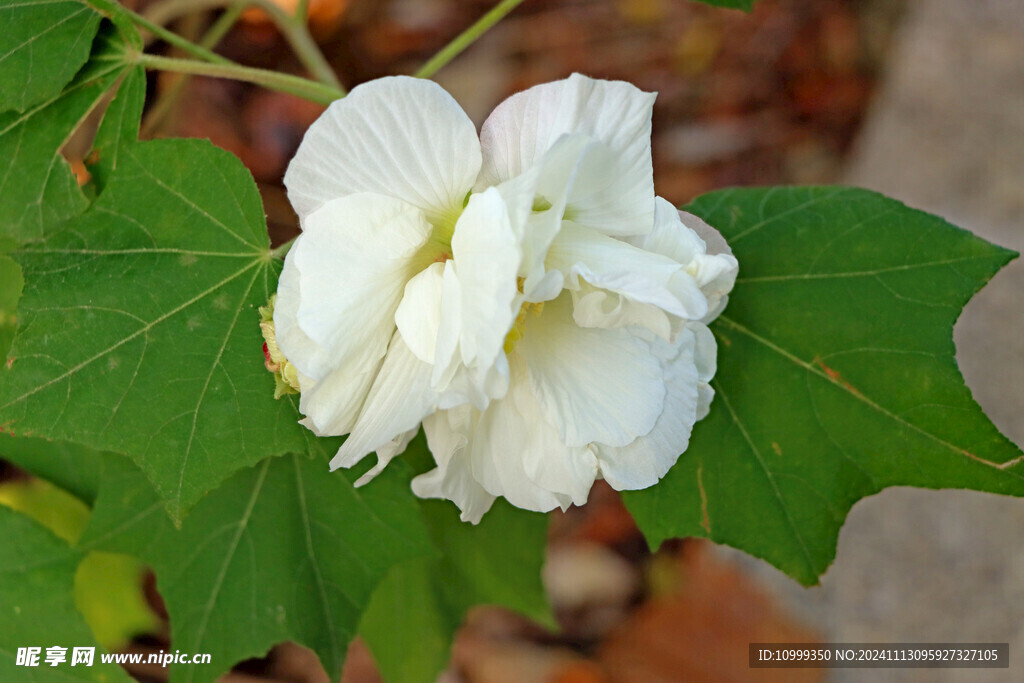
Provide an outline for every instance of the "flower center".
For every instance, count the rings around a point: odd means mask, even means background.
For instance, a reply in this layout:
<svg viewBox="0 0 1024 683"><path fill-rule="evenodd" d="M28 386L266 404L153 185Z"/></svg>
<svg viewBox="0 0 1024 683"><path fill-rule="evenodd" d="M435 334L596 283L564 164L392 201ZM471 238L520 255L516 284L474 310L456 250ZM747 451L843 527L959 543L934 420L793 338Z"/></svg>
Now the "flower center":
<svg viewBox="0 0 1024 683"><path fill-rule="evenodd" d="M515 343L523 337L526 322L528 314L540 315L544 307L544 302L536 303L525 302L521 306L516 318L504 341L504 352L507 354L513 350Z"/></svg>

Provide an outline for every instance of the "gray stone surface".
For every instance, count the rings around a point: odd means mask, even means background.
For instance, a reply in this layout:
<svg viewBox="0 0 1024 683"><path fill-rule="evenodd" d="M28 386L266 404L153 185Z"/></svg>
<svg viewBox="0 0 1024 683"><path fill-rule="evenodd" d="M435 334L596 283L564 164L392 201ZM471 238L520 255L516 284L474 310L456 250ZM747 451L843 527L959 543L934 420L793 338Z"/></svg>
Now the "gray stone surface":
<svg viewBox="0 0 1024 683"><path fill-rule="evenodd" d="M1010 670L840 670L833 677L838 681L1024 681L1024 500L971 492L892 489L856 504L840 536L837 560L818 587L806 591L765 564L722 550L762 577L798 615L819 626L828 639L847 642L1010 642ZM942 216L998 244L1024 252L1024 0L911 0L892 55L891 69L867 123L847 175L847 183L875 189ZM1024 267L1019 259L1001 272L967 307L955 329L959 363L976 397L1003 432L1018 443L1024 443Z"/></svg>

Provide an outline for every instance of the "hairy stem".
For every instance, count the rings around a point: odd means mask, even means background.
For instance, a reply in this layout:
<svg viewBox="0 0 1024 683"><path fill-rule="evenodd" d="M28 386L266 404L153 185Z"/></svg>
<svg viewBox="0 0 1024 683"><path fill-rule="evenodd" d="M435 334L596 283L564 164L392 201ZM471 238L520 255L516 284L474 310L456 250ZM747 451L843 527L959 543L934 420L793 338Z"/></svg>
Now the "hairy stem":
<svg viewBox="0 0 1024 683"><path fill-rule="evenodd" d="M188 74L181 74L177 81L163 93L159 97L147 114L142 123L140 137L151 137L162 124L184 90L191 78ZM237 2L225 10L221 15L210 27L200 40L199 45L206 49L213 49L236 22L246 7L245 2Z"/></svg>
<svg viewBox="0 0 1024 683"><path fill-rule="evenodd" d="M345 92L336 75L310 34L304 9L300 6L301 12L297 12L294 16L287 13L271 0L250 0L253 5L263 9L274 22L301 62L319 82Z"/></svg>
<svg viewBox="0 0 1024 683"><path fill-rule="evenodd" d="M320 82L344 93L344 89L309 32L304 9L302 4L294 16L287 13L271 0L245 0L247 5L259 7L269 16L288 43L305 68ZM164 24L182 15L190 12L227 6L233 4L232 0L163 0L149 7L145 15L155 24Z"/></svg>
<svg viewBox="0 0 1024 683"><path fill-rule="evenodd" d="M108 16L115 13L121 16L157 37L195 57L216 64L229 65L234 63L176 34L160 25L128 9L116 2L91 0L88 4L101 13Z"/></svg>
<svg viewBox="0 0 1024 683"><path fill-rule="evenodd" d="M429 78L473 43L484 33L518 6L524 0L502 0L475 23L454 39L418 70L414 75L423 78Z"/></svg>
<svg viewBox="0 0 1024 683"><path fill-rule="evenodd" d="M324 105L345 96L342 90L303 78L287 74L233 64L220 64L191 60L164 57L148 54L139 54L136 61L148 69L155 69L180 73L231 79L253 83L269 89L294 95Z"/></svg>

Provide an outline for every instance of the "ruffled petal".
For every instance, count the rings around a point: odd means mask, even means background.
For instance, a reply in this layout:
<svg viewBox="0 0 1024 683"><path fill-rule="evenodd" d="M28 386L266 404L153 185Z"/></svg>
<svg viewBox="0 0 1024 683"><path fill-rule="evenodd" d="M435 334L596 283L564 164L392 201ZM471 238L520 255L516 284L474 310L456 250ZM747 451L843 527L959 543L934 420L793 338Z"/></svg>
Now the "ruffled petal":
<svg viewBox="0 0 1024 683"><path fill-rule="evenodd" d="M521 340L517 342L512 354L521 354L529 370L529 382L548 422L555 426L563 444L583 448L594 441L613 446L621 446L650 431L663 409L665 390L660 363L651 353L649 342L625 329L582 328L573 323L571 296L565 294L546 304L539 316L528 316Z"/></svg>
<svg viewBox="0 0 1024 683"><path fill-rule="evenodd" d="M512 96L499 105L483 124L481 135L484 159L477 187L498 185L537 165L563 134L581 133L608 146L605 151L595 150L569 202L581 223L616 234L641 234L649 231L653 221L653 168L651 158L651 115L655 94L643 92L626 82L596 80L574 73L570 78L537 86Z"/></svg>
<svg viewBox="0 0 1024 683"><path fill-rule="evenodd" d="M414 276L405 286L404 294L395 314L395 321L398 329L408 347L421 361L434 363L436 344L441 322L441 307L444 264L435 262Z"/></svg>
<svg viewBox="0 0 1024 683"><path fill-rule="evenodd" d="M645 250L662 255L684 266L689 265L694 258L707 252L705 241L681 219L682 214L671 203L660 197L655 198L655 218L653 230L645 235L628 239L629 242ZM692 214L684 214L698 220ZM701 222L704 226L708 224Z"/></svg>
<svg viewBox="0 0 1024 683"><path fill-rule="evenodd" d="M658 339L652 340L652 348L663 363L666 393L663 411L651 431L623 447L614 448L601 444L595 445L603 478L616 490L632 490L650 487L665 475L688 445L689 438L696 419L698 402L698 371L694 361L695 336L689 328L683 330L673 345Z"/></svg>
<svg viewBox="0 0 1024 683"><path fill-rule="evenodd" d="M676 210L669 202L659 197L656 201L655 226L650 234L628 240L644 249L666 256L685 266L686 273L701 291L707 301L708 310L702 315L695 318L709 324L724 309L727 302L727 295L733 288L738 271L738 263L721 234L697 216Z"/></svg>
<svg viewBox="0 0 1024 683"><path fill-rule="evenodd" d="M504 497L517 507L544 512L558 507L565 509L573 503L584 504L597 473L597 460L586 447L567 447L559 438L557 431L546 419L529 383L522 359L514 359L509 393L505 398L491 403L484 412L474 411L477 417L470 426L466 446L474 477L490 494Z"/></svg>
<svg viewBox="0 0 1024 683"><path fill-rule="evenodd" d="M441 321L431 378L431 387L439 393L438 404L441 409L448 409L468 402L483 410L492 398L501 397L507 390L507 365L503 355L499 355L493 364L488 365L475 363L468 367L461 361L460 344L464 322L462 305L463 287L457 275L453 261L449 260L444 265L442 291Z"/></svg>
<svg viewBox="0 0 1024 683"><path fill-rule="evenodd" d="M505 201L497 189L491 188L484 192L473 195L457 224L452 242L453 258L445 263L441 299L441 332L438 337L432 379L433 387L443 394L442 405L449 406L468 400L482 410L490 399L502 396L507 388L507 373L501 348L518 310L517 275L521 259L520 238L521 226L513 226Z"/></svg>
<svg viewBox="0 0 1024 683"><path fill-rule="evenodd" d="M536 303L554 298L562 288L564 278L559 272L547 270L544 264L545 257L553 239L560 229L567 205L569 191L574 180L580 159L594 142L586 134L562 135L537 165L496 186L508 208L511 224L518 239L521 254L518 276L523 279L522 290L526 301Z"/></svg>
<svg viewBox="0 0 1024 683"><path fill-rule="evenodd" d="M458 222L452 241L454 268L461 285L458 300L443 300L442 306L456 305L461 308L461 325L459 341L461 360L466 366L477 362L489 367L502 349L503 341L515 318L518 306L512 307L517 293L517 277L521 256L519 241L513 227L504 201L497 189L492 188L482 193L473 195Z"/></svg>
<svg viewBox="0 0 1024 683"><path fill-rule="evenodd" d="M436 410L436 396L430 388L430 365L418 359L404 342L400 333L396 329L383 363L368 394L355 425L350 434L330 463L331 469L353 466L370 452L377 451L378 463L357 482L364 483L378 474L397 453L394 442L419 425L425 416Z"/></svg>
<svg viewBox="0 0 1024 683"><path fill-rule="evenodd" d="M452 501L461 509L461 520L477 524L496 499L473 476L470 458L466 448L469 421L473 409L469 406L462 406L453 410L437 412L424 419L423 427L426 434L429 448L437 464L436 468L412 479L412 491L421 498L438 498Z"/></svg>
<svg viewBox="0 0 1024 683"><path fill-rule="evenodd" d="M295 262L295 255L303 241L303 235L300 235L285 258L284 265L278 282L277 299L273 315L276 342L281 352L299 371L300 389L304 390L316 380L312 377L323 377L329 373L334 363L333 359L299 327L297 317L301 305L300 274Z"/></svg>
<svg viewBox="0 0 1024 683"><path fill-rule="evenodd" d="M715 391L710 385L717 369L717 343L712 333L705 324L698 322L687 323L687 328L693 333L695 341L694 354L694 361L698 376L698 400L696 417L698 421L707 416Z"/></svg>
<svg viewBox="0 0 1024 683"><path fill-rule="evenodd" d="M646 328L663 339L670 339L676 326L673 319L660 308L655 305L637 302L623 295L595 287L584 281L577 290L572 290L574 322L581 327L606 328L621 328L635 326Z"/></svg>
<svg viewBox="0 0 1024 683"><path fill-rule="evenodd" d="M335 101L309 129L288 168L284 180L290 199L304 227L307 216L329 200L360 192L371 192L395 197L419 208L435 223L456 217L466 195L472 187L481 165L481 151L474 125L454 99L441 87L429 80L398 76L378 79L356 87L343 99Z"/></svg>
<svg viewBox="0 0 1024 683"><path fill-rule="evenodd" d="M639 248L591 229L565 221L549 249L546 261L547 267L559 270L565 274L567 288L579 288L578 277L594 286L627 296L632 301L657 306L668 313L684 319L699 319L707 313L706 299L691 276L684 272L683 265L666 256Z"/></svg>
<svg viewBox="0 0 1024 683"><path fill-rule="evenodd" d="M395 313L407 283L417 269L417 254L432 231L421 211L403 202L379 195L357 194L330 201L308 217L305 231L287 255L298 271L300 298L295 323L323 352L313 355L304 354L302 347L289 347L290 338L279 340L282 352L302 372L318 380L337 367L366 369L383 356L395 327Z"/></svg>
<svg viewBox="0 0 1024 683"><path fill-rule="evenodd" d="M299 398L299 410L305 417L307 426L319 436L337 436L349 433L353 427L380 366L379 360L368 368L356 368L345 366L335 370L318 381L299 375L301 391Z"/></svg>

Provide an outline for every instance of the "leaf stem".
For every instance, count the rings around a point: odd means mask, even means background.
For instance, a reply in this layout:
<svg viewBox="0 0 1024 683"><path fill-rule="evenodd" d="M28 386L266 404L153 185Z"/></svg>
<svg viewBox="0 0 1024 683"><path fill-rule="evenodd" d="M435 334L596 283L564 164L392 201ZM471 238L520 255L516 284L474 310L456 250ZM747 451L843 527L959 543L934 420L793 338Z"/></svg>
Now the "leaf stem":
<svg viewBox="0 0 1024 683"><path fill-rule="evenodd" d="M181 74L177 81L161 94L146 116L142 123L140 137L151 137L164 121L190 80L189 74ZM236 22L247 6L245 2L236 2L225 10L221 15L210 27L197 44L207 49L213 49Z"/></svg>
<svg viewBox="0 0 1024 683"><path fill-rule="evenodd" d="M471 26L454 39L421 67L414 75L421 78L429 78L446 65L474 42L484 33L518 6L524 0L502 0Z"/></svg>
<svg viewBox="0 0 1024 683"><path fill-rule="evenodd" d="M253 83L270 89L294 95L324 105L345 96L342 90L297 76L230 63L224 64L165 57L143 53L136 56L137 62L147 68L182 73L237 80Z"/></svg>
<svg viewBox="0 0 1024 683"><path fill-rule="evenodd" d="M268 14L286 39L301 62L320 83L345 92L334 71L309 33L305 10L292 15L287 13L272 0L250 0L251 4L261 9Z"/></svg>
<svg viewBox="0 0 1024 683"><path fill-rule="evenodd" d="M271 253L272 258L283 260L293 245L297 238L296 236L280 245L272 250Z"/></svg>
<svg viewBox="0 0 1024 683"><path fill-rule="evenodd" d="M345 92L332 68L309 33L305 11L298 11L292 16L271 0L244 0L246 5L260 8L267 14L289 44L300 61L315 79L323 84L341 91ZM233 0L164 0L147 9L147 14L154 23L162 24L189 12L231 5Z"/></svg>
<svg viewBox="0 0 1024 683"><path fill-rule="evenodd" d="M216 64L229 65L234 63L229 60L180 36L116 2L97 2L93 0L89 4L103 14L116 13L161 39L195 57Z"/></svg>

